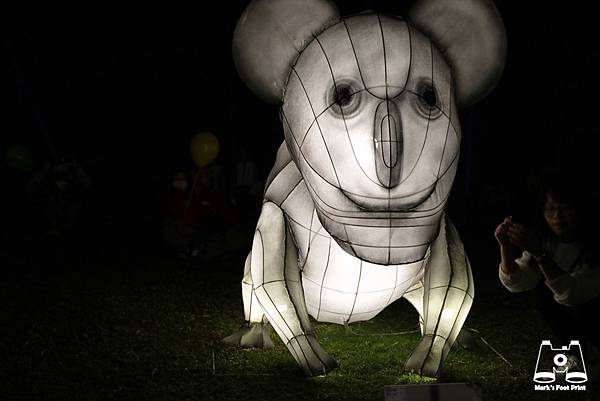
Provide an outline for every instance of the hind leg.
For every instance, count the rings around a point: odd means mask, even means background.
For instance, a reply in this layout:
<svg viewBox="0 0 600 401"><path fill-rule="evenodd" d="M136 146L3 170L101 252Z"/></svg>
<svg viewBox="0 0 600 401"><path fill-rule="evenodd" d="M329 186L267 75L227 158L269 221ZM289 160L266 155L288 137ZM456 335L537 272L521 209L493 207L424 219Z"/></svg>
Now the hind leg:
<svg viewBox="0 0 600 401"><path fill-rule="evenodd" d="M240 330L225 338L222 341L227 344L239 346L243 348L255 348L268 349L273 348L274 345L270 337L271 328L266 317L259 304L254 291L251 273L251 252L245 260L244 275L242 282L242 291L245 321Z"/></svg>

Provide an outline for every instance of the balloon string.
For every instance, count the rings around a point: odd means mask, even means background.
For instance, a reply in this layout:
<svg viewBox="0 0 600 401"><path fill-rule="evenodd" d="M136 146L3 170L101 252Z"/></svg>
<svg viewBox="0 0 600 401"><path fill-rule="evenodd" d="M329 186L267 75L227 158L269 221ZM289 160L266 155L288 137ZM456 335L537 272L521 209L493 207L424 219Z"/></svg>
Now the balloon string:
<svg viewBox="0 0 600 401"><path fill-rule="evenodd" d="M505 362L510 366L512 367L513 366L511 362L509 361L498 351L490 344L488 343L478 330L471 328L466 328L467 331L474 333L478 336L483 343L487 346L497 355Z"/></svg>
<svg viewBox="0 0 600 401"><path fill-rule="evenodd" d="M395 332L375 333L358 333L353 330L352 329L349 325L347 321L344 321L344 326L347 333L350 334L358 336L397 336L411 334L415 333L419 333L422 331L419 329L417 329L399 332Z"/></svg>
<svg viewBox="0 0 600 401"><path fill-rule="evenodd" d="M191 202L192 197L195 191L196 186L198 177L200 172L200 170L199 168L197 172L195 175L192 187L190 194L186 203L186 206L184 212L184 217L186 216L189 206Z"/></svg>

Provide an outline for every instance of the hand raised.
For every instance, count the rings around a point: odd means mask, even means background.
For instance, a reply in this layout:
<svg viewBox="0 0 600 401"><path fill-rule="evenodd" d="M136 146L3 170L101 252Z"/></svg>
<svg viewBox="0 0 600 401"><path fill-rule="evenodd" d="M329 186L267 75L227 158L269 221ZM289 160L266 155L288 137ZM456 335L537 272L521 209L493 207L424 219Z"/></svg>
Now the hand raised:
<svg viewBox="0 0 600 401"><path fill-rule="evenodd" d="M512 221L512 216L505 218L503 222L496 227L494 234L495 237L500 246L505 247L510 247L513 245L510 240L508 236L508 232L509 226Z"/></svg>
<svg viewBox="0 0 600 401"><path fill-rule="evenodd" d="M538 234L533 230L526 226L512 222L507 227L507 236L510 242L516 246L533 254L538 254L542 252L542 242Z"/></svg>

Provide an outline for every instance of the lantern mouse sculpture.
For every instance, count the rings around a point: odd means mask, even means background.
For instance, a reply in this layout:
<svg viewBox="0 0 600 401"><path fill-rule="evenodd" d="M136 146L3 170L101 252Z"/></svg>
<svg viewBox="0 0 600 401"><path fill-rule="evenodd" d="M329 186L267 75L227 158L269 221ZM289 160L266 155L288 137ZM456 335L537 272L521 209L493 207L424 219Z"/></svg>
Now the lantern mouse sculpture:
<svg viewBox="0 0 600 401"><path fill-rule="evenodd" d="M233 56L238 72L250 89L266 102L279 103L285 138L265 186L264 201L250 253L246 259L242 287L246 325L223 341L245 347L272 347L267 324L271 325L308 376L323 374L338 366L317 341L309 316L319 321L342 324L371 319L401 296L407 299L419 312L422 337L406 363L405 370L427 376L438 377L443 362L462 327L472 303L474 291L471 270L458 233L444 212L457 168L461 136L457 110L484 97L496 85L504 66L506 41L503 23L493 3L487 0L418 0L406 19L369 12L340 19L335 4L325 0L252 0L239 20L233 38Z"/></svg>

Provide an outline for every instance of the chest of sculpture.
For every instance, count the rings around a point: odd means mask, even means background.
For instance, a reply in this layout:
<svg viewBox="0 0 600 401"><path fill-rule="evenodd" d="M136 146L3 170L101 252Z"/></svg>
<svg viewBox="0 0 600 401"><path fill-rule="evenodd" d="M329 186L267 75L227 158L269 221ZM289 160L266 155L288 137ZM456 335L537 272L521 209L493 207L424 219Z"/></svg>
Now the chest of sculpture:
<svg viewBox="0 0 600 401"><path fill-rule="evenodd" d="M380 265L363 260L343 250L321 224L307 191L301 184L286 198L283 209L286 216L286 224L294 240L294 244L298 250L298 268L300 272L308 314L318 321L344 324L359 321L370 320L387 306L399 298L411 287L419 284L429 257L415 262L395 265Z"/></svg>

